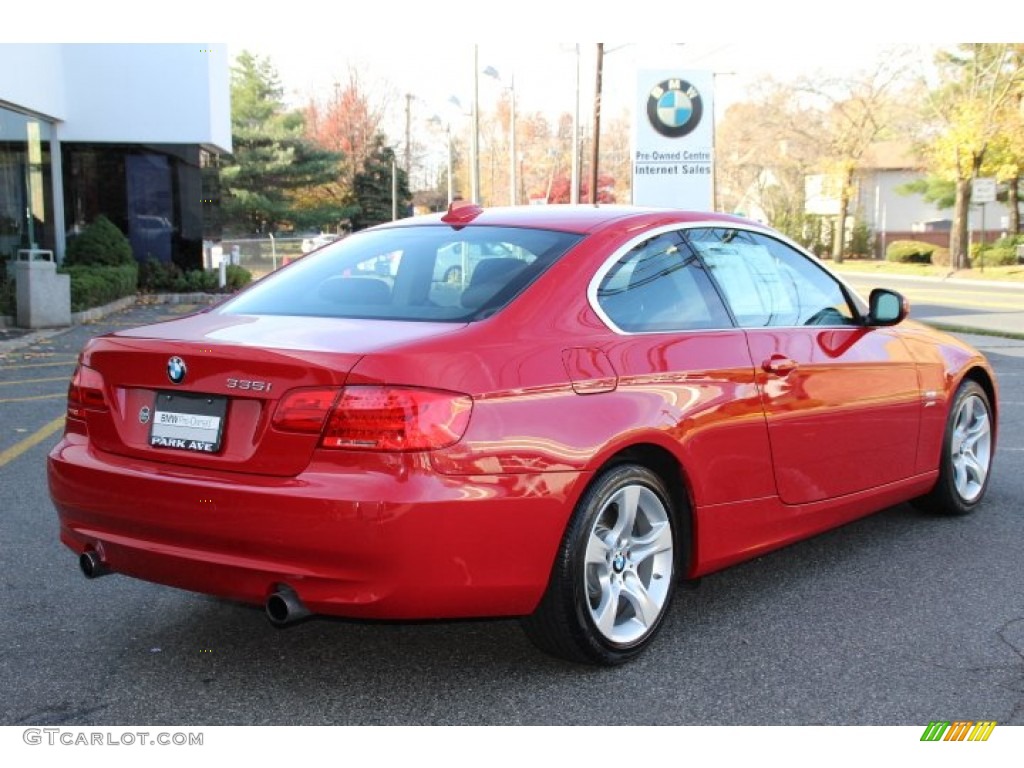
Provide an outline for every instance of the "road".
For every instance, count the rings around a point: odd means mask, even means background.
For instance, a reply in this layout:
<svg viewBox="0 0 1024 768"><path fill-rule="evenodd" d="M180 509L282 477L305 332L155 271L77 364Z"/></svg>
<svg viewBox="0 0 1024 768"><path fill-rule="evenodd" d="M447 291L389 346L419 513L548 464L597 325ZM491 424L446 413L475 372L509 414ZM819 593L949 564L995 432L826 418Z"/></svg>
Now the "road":
<svg viewBox="0 0 1024 768"><path fill-rule="evenodd" d="M911 317L934 325L958 328L972 328L994 333L1013 333L1024 337L1024 284L987 282L968 280L946 280L892 275L840 272L843 278L867 298L872 287L887 287L904 293L911 302Z"/></svg>
<svg viewBox="0 0 1024 768"><path fill-rule="evenodd" d="M4 572L0 584L4 644L0 659L0 725L463 724L828 724L925 725L935 719L991 720L1024 726L1024 597L1020 572L1020 543L1024 538L1024 343L978 337L997 370L1002 385L1002 432L989 496L980 512L963 519L934 519L903 504L810 540L711 576L677 595L663 631L647 654L627 666L609 670L567 665L535 651L512 620L378 624L318 618L281 631L270 627L260 610L117 576L87 581L57 537L57 521L46 491L44 456L56 439L74 356L91 333L168 313L152 307L36 343L0 358L0 486L4 490L0 523Z"/></svg>

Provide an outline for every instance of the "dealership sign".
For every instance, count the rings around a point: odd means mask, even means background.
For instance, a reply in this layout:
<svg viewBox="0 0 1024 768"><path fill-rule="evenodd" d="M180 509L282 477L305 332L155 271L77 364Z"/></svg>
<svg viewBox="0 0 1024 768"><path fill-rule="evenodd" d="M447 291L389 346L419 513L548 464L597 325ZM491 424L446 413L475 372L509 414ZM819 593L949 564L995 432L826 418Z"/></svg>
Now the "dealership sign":
<svg viewBox="0 0 1024 768"><path fill-rule="evenodd" d="M705 210L713 208L713 129L712 76L710 72L681 72L673 70L639 72L633 151L633 203L638 205Z"/></svg>

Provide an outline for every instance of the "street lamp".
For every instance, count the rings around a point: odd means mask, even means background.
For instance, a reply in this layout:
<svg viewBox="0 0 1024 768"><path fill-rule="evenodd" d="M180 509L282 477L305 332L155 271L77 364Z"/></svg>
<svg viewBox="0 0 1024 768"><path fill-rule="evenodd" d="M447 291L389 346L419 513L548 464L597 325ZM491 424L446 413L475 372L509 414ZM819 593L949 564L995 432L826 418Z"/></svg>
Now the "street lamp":
<svg viewBox="0 0 1024 768"><path fill-rule="evenodd" d="M480 204L479 133L479 68L478 45L474 44L473 51L473 90L472 119L473 123L471 145L471 203Z"/></svg>
<svg viewBox="0 0 1024 768"><path fill-rule="evenodd" d="M515 206L517 202L517 174L516 151L516 102L515 97L514 74L511 74L508 87L510 94L510 170L509 174L510 180L510 205ZM484 74L500 82L502 80L498 70L490 65L483 70Z"/></svg>
<svg viewBox="0 0 1024 768"><path fill-rule="evenodd" d="M447 141L447 171L446 175L447 183L447 200L449 207L453 200L453 148L450 122L444 121L436 114L430 118L429 122L436 126L444 125Z"/></svg>

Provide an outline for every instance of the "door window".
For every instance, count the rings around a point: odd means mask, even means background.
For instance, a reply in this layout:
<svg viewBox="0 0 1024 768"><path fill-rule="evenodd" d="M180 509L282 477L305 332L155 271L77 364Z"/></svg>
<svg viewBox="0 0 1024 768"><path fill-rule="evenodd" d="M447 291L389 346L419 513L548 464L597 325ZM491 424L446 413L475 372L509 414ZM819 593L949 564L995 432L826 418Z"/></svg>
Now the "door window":
<svg viewBox="0 0 1024 768"><path fill-rule="evenodd" d="M824 270L796 250L773 238L754 232L725 228L687 230L686 237L704 261L741 327L814 326L859 325L859 319L840 284Z"/></svg>

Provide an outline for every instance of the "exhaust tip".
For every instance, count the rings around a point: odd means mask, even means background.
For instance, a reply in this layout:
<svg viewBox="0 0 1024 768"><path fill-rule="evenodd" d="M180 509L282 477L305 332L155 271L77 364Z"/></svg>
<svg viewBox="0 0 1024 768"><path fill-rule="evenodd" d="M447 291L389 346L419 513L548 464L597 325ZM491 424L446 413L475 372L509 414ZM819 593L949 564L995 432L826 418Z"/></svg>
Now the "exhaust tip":
<svg viewBox="0 0 1024 768"><path fill-rule="evenodd" d="M100 555L92 549L81 554L79 558L79 565L82 572L87 578L92 579L100 577L111 573L110 569L103 561Z"/></svg>
<svg viewBox="0 0 1024 768"><path fill-rule="evenodd" d="M282 627L292 624L309 617L311 613L303 604L293 589L284 585L278 585L275 590L267 599L265 605L265 611L270 623L276 627Z"/></svg>

